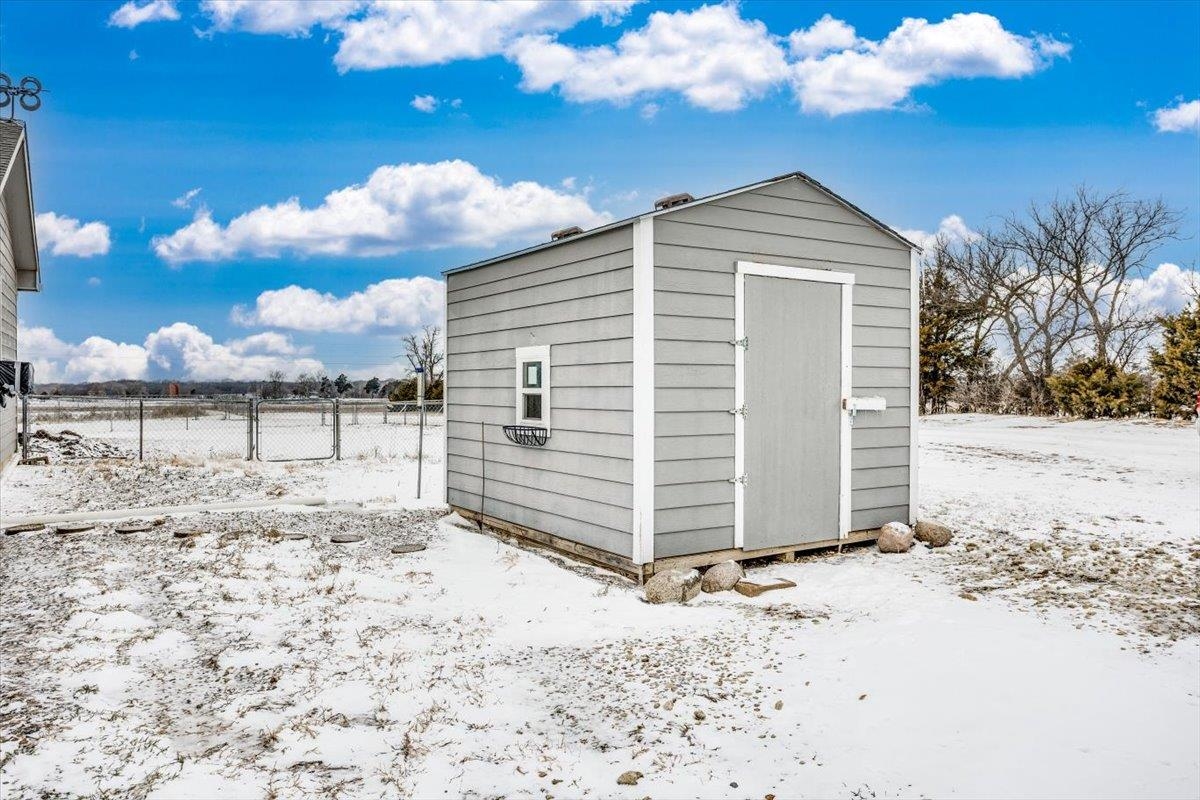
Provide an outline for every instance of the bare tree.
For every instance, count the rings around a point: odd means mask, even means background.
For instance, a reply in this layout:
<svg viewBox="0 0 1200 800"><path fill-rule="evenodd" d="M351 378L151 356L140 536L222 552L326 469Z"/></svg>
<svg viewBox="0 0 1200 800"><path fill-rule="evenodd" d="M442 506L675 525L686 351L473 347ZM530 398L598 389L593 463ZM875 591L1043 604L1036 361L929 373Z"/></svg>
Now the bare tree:
<svg viewBox="0 0 1200 800"><path fill-rule="evenodd" d="M283 384L286 378L285 374L282 370L276 369L268 373L267 381L260 391L260 396L267 399L277 399L283 397Z"/></svg>
<svg viewBox="0 0 1200 800"><path fill-rule="evenodd" d="M306 372L302 372L297 375L293 390L295 394L302 397L306 397L312 394L317 385L318 379L312 373Z"/></svg>
<svg viewBox="0 0 1200 800"><path fill-rule="evenodd" d="M1141 275L1151 253L1164 242L1178 237L1181 215L1167 207L1162 200L1148 201L1136 200L1123 193L1098 194L1081 185L1070 196L1056 198L1043 207L1031 206L1027 227L1035 232L1049 258L1047 268L1070 283L1083 323L1080 344L1089 345L1094 357L1126 369L1141 353L1155 326L1154 317L1130 295L1131 282Z"/></svg>
<svg viewBox="0 0 1200 800"><path fill-rule="evenodd" d="M445 357L442 348L442 332L440 326L425 325L419 333L415 332L407 334L403 340L406 356L414 368L421 367L425 372L427 384L430 390L441 384L443 374L441 369Z"/></svg>

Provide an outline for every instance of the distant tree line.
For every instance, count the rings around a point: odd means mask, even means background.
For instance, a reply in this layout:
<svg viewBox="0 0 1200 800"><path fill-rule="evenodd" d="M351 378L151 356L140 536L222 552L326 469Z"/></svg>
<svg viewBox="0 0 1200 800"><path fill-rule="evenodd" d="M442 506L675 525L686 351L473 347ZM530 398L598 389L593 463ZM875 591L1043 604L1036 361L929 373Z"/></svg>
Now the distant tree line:
<svg viewBox="0 0 1200 800"><path fill-rule="evenodd" d="M1155 249L1178 236L1181 216L1160 201L1137 200L1123 193L1100 194L1081 186L1069 194L1005 219L999 225L962 241L938 240L926 255L920 282L920 338L921 406L923 412L974 411L1112 417L1151 413L1165 417L1193 417L1200 377L1200 287L1194 287L1191 303L1175 315L1155 315L1142 305L1132 290Z"/></svg>
<svg viewBox="0 0 1200 800"><path fill-rule="evenodd" d="M182 396L210 396L231 395L269 399L296 397L317 397L386 398L393 401L415 400L417 396L417 380L414 373L402 378L371 378L352 382L344 372L332 377L322 371L313 372L303 371L290 380L282 369L271 370L263 381L147 381L127 380L73 384L39 384L35 390L37 394L71 396L88 395L134 397L170 397L176 392ZM426 326L422 331L404 336L403 343L406 357L412 367L422 366L427 376L426 393L427 399L442 399L444 389L444 358L441 330L439 326Z"/></svg>

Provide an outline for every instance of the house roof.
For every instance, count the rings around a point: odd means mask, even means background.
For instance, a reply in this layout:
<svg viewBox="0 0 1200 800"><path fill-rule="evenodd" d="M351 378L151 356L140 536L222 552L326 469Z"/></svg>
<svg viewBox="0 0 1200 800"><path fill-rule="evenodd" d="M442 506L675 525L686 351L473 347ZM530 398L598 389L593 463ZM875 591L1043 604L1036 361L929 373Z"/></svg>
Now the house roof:
<svg viewBox="0 0 1200 800"><path fill-rule="evenodd" d="M602 225L563 239L554 240L443 271L443 275L466 271L582 239L586 237L613 230L632 224L637 220L667 215L720 199L744 193L777 183L794 179L804 182L867 221L880 230L913 250L921 251L920 247L907 239L893 229L834 192L803 172L794 171L765 180L699 198L687 203L645 213Z"/></svg>
<svg viewBox="0 0 1200 800"><path fill-rule="evenodd" d="M4 199L7 211L13 255L17 274L17 289L27 291L41 291L41 281L26 132L24 124L15 120L0 120L0 194Z"/></svg>

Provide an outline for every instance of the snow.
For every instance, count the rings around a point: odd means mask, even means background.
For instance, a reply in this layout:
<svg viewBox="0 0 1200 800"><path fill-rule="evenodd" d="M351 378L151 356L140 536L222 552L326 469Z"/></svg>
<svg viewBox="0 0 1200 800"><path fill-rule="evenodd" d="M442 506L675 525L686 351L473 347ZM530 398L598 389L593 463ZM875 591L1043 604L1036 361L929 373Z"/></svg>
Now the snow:
<svg viewBox="0 0 1200 800"><path fill-rule="evenodd" d="M477 532L470 523L437 510L442 469L426 464L426 499L414 501L412 461L398 459L248 468L246 491L263 493L277 482L298 495L320 486L364 507L193 514L141 534L117 535L108 525L70 537L38 532L0 538L6 605L0 710L0 795L11 796L121 794L136 797L685 797L1196 797L1200 790L1200 446L1195 429L1169 425L957 416L924 420L921 442L922 510L956 528L951 546L886 556L869 546L750 566L751 579L788 578L798 586L751 599L732 593L702 595L687 606L650 606L625 579ZM137 500L137 482L166 498L213 487L213 468L242 474L243 464L200 459L109 481L88 465L17 468L2 485L6 514L77 503ZM361 532L367 541L349 548L328 543L331 532ZM428 548L393 557L391 545L414 539ZM635 787L615 784L627 769L645 774ZM281 530L310 534L304 541L281 540ZM173 539L176 529L203 531L192 539Z"/></svg>

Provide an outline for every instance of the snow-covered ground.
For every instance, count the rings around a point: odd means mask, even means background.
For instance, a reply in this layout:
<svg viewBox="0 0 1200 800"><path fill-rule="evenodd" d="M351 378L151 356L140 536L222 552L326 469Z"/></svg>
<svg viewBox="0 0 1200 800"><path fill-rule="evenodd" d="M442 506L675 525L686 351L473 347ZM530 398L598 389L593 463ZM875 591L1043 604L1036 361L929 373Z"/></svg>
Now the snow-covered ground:
<svg viewBox="0 0 1200 800"><path fill-rule="evenodd" d="M164 498L264 493L278 482L292 495L344 487L340 499L371 501L364 509L284 510L179 516L146 533L17 534L0 539L4 615L0 620L0 794L4 797L629 797L1196 797L1200 792L1200 441L1193 428L1135 422L1099 423L958 416L925 420L921 436L923 512L954 525L958 537L948 548L888 556L866 547L753 567L753 575L787 577L798 587L750 599L735 594L703 595L685 607L650 606L622 579L480 534L412 501L411 460L296 466L185 461L147 466ZM134 476L107 478L88 466L15 468L1 489L6 514L92 502L96 508L138 497ZM441 465L427 470L427 498L440 495ZM360 545L333 545L329 533L362 533ZM392 544L425 542L424 552L392 556ZM617 785L618 775L643 772L636 786Z"/></svg>

